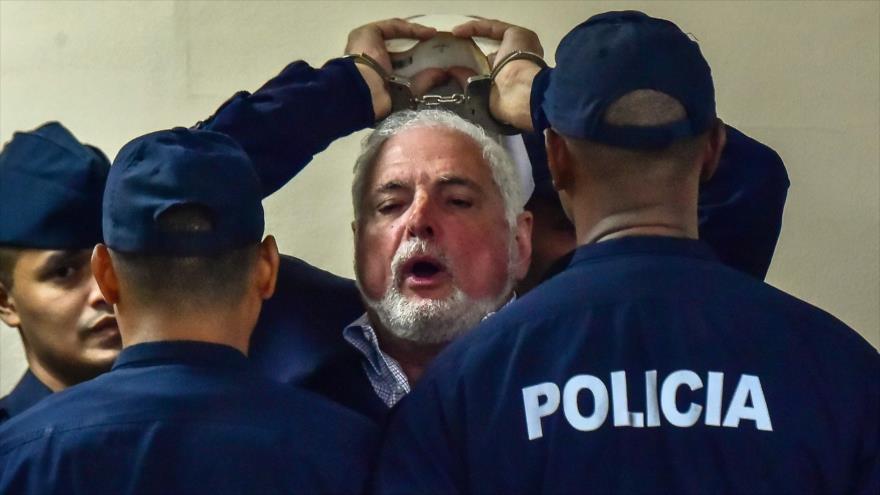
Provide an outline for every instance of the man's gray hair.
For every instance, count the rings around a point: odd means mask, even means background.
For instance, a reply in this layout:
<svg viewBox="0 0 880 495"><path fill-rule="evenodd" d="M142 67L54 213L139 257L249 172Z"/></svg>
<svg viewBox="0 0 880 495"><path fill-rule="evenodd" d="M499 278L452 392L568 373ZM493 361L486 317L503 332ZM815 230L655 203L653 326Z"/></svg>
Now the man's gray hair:
<svg viewBox="0 0 880 495"><path fill-rule="evenodd" d="M387 118L368 136L363 140L361 153L355 163L352 196L355 220L360 221L367 179L377 156L384 143L393 136L406 130L424 127L432 127L457 131L471 138L480 148L490 168L494 181L500 192L504 203L506 219L510 228L515 228L517 216L523 211L522 187L515 164L506 150L480 127L448 111L436 110L423 110L419 111L405 110L393 114Z"/></svg>

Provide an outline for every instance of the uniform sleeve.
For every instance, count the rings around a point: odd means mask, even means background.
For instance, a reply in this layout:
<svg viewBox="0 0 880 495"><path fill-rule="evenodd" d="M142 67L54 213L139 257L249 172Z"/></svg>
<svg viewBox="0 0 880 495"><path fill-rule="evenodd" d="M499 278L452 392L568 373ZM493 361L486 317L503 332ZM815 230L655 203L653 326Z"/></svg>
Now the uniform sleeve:
<svg viewBox="0 0 880 495"><path fill-rule="evenodd" d="M858 474L859 478L855 493L862 495L876 494L880 493L880 421L876 420L880 417L880 389L877 385L875 380L868 378L869 389L865 394L867 407L865 416L866 424L862 438L862 451L859 462ZM871 363L865 375L876 377L880 376L880 361L874 349L869 349L872 353L870 357Z"/></svg>
<svg viewBox="0 0 880 495"><path fill-rule="evenodd" d="M789 180L783 163L778 154L768 147L729 126L727 130L728 140L715 175L701 186L699 200L699 234L701 239L711 245L723 263L763 280L767 273L780 232L783 210L789 185Z"/></svg>
<svg viewBox="0 0 880 495"><path fill-rule="evenodd" d="M437 382L427 382L423 381L412 392L402 400L393 413L385 434L377 468L373 478L373 493L387 495L420 493L425 495L464 493L462 457L456 453L455 443L462 440L455 434L457 429L443 408L444 402L438 391Z"/></svg>
<svg viewBox="0 0 880 495"><path fill-rule="evenodd" d="M863 473L857 489L856 493L860 495L875 495L880 492L880 455L875 455L868 468L867 472Z"/></svg>
<svg viewBox="0 0 880 495"><path fill-rule="evenodd" d="M223 133L235 139L251 157L263 184L264 197L278 190L304 168L317 153L323 150L334 140L373 124L374 114L369 89L351 60L336 59L317 70L301 60L290 64L277 76L269 81L254 93L239 92L222 105L211 118L197 124L198 128Z"/></svg>

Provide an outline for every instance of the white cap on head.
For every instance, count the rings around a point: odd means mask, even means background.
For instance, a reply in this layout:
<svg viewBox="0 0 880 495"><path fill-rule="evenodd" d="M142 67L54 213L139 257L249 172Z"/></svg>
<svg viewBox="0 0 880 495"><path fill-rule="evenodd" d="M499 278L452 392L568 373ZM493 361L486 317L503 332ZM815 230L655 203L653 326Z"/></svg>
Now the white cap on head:
<svg viewBox="0 0 880 495"><path fill-rule="evenodd" d="M462 15L433 14L409 17L407 20L437 29L438 34L431 39L422 41L408 38L386 40L385 44L390 55L394 74L405 77L410 77L427 68L439 68L462 67L470 68L477 74L488 74L491 70L486 56L498 50L499 42L488 38L475 37L470 39L454 37L451 32L453 28L476 18Z"/></svg>

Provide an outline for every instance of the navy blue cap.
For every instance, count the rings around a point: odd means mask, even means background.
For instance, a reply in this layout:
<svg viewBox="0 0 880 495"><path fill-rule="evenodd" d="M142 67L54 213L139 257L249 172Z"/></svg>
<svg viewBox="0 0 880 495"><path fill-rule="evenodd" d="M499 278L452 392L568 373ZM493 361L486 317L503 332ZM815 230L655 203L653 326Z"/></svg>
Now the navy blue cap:
<svg viewBox="0 0 880 495"><path fill-rule="evenodd" d="M716 117L714 91L710 69L697 44L670 21L653 18L635 10L597 14L576 27L562 39L556 53L557 66L552 71L543 102L543 109L550 124L557 132L568 137L585 139L618 147L642 149L662 148L679 139L698 135L709 129ZM607 108L622 96L638 89L651 89L667 94L680 102L688 113L684 120L657 126L615 126L603 122Z"/></svg>
<svg viewBox="0 0 880 495"><path fill-rule="evenodd" d="M0 245L12 247L67 250L90 248L101 241L101 201L109 167L108 159L97 148L80 143L67 129L57 122L49 122L30 132L16 132L0 153Z"/></svg>
<svg viewBox="0 0 880 495"><path fill-rule="evenodd" d="M210 131L176 128L144 135L131 141L122 148L111 167L104 198L103 225L106 245L113 250L128 253L174 256L208 256L260 242L265 225L260 182L249 157L236 142L226 135ZM169 209L186 205L196 206L211 216L212 229L196 232L183 232L160 227L158 218Z"/></svg>

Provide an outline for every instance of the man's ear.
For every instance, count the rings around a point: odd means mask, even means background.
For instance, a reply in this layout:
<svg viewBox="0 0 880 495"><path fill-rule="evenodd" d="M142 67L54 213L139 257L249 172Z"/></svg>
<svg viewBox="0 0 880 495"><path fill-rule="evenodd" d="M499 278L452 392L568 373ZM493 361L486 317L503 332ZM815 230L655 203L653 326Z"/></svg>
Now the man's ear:
<svg viewBox="0 0 880 495"><path fill-rule="evenodd" d="M21 321L17 311L16 305L14 297L4 283L0 281L0 318L7 326L17 328L21 325Z"/></svg>
<svg viewBox="0 0 880 495"><path fill-rule="evenodd" d="M92 273L105 299L109 304L114 305L119 302L119 282L113 266L108 248L103 244L97 244L94 249L91 258L91 263Z"/></svg>
<svg viewBox="0 0 880 495"><path fill-rule="evenodd" d="M716 119L715 123L709 131L707 143L704 152L702 160L700 178L701 182L706 182L713 176L717 170L727 139L725 124L720 119Z"/></svg>
<svg viewBox="0 0 880 495"><path fill-rule="evenodd" d="M552 128L545 131L545 136L547 152L548 166L555 191L562 191L570 188L573 182L572 167L573 163L570 150L569 150L563 137L557 133Z"/></svg>
<svg viewBox="0 0 880 495"><path fill-rule="evenodd" d="M263 300L268 299L274 294L276 286L280 262L280 256L274 236L269 235L260 243L256 271L257 269L257 284L260 296Z"/></svg>
<svg viewBox="0 0 880 495"><path fill-rule="evenodd" d="M528 272L531 261L532 249L532 240L533 217L532 213L528 211L524 211L517 216L517 220L515 239L517 250L517 257L510 269L514 271L515 280L519 281L523 279Z"/></svg>

